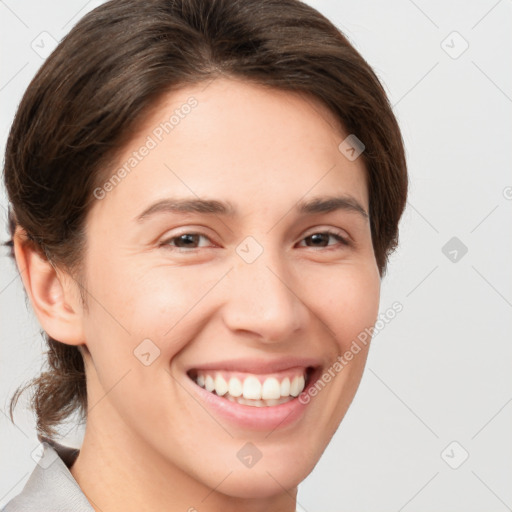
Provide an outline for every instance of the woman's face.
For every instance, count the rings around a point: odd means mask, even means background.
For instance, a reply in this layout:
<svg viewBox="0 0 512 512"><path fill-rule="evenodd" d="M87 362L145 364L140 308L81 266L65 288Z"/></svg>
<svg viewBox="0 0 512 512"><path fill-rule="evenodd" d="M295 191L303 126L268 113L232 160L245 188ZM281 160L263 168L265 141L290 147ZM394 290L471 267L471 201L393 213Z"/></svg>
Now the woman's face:
<svg viewBox="0 0 512 512"><path fill-rule="evenodd" d="M367 183L362 158L347 158L338 147L349 134L340 131L331 113L316 100L236 80L218 79L207 85L191 86L167 95L122 153L110 183L97 192L87 220L85 270L88 309L83 315L90 414L87 428L95 428L119 450L128 450L137 460L162 471L178 472L207 487L235 497L268 497L297 485L312 470L344 416L357 390L369 348L358 340L358 335L374 323L378 313L380 279L372 246Z"/></svg>

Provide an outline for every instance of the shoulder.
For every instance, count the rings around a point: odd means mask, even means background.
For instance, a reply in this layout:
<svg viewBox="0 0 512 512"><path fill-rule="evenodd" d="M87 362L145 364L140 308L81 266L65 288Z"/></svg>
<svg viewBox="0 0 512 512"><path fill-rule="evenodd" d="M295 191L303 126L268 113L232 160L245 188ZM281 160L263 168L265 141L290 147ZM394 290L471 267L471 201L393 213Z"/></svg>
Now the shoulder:
<svg viewBox="0 0 512 512"><path fill-rule="evenodd" d="M7 504L0 512L39 512L43 510L57 512L95 512L73 477L69 469L79 453L79 450L58 443L49 439L38 436L43 448L43 452L40 458L21 492L11 500Z"/></svg>

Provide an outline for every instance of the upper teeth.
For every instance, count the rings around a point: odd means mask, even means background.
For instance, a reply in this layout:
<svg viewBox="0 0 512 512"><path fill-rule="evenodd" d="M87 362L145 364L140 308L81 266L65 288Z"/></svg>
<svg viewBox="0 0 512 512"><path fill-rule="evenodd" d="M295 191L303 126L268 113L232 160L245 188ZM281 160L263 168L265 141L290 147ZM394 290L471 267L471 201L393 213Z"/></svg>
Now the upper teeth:
<svg viewBox="0 0 512 512"><path fill-rule="evenodd" d="M305 386L305 378L304 374L296 375L292 378L286 377L280 381L275 377L270 377L266 378L261 382L259 378L253 375L248 375L242 380L237 377L226 378L220 373L214 374L199 372L196 378L197 384L210 392L214 392L220 396L229 395L234 398L243 396L244 399L261 400L268 400L291 396L296 397L302 392Z"/></svg>

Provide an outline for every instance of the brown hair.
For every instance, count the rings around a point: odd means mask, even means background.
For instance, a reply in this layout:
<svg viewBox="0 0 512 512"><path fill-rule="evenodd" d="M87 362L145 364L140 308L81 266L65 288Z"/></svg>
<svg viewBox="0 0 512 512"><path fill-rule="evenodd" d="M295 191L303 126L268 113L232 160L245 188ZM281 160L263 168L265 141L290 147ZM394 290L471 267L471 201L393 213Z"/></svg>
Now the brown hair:
<svg viewBox="0 0 512 512"><path fill-rule="evenodd" d="M5 184L10 202L9 221L11 256L15 229L55 266L67 271L79 283L83 305L87 304L81 277L81 263L85 248L84 224L86 215L94 198L93 191L111 171L114 159L161 96L183 86L207 81L219 76L230 76L319 99L328 107L349 134L354 134L366 145L362 156L367 170L372 241L380 275L384 276L388 257L398 243L398 224L406 202L408 180L402 136L384 90L373 70L336 27L315 9L297 0L111 0L88 13L61 42L37 73L24 94L9 134L5 157ZM37 432L51 438L57 433L55 427L73 412L86 416L87 405L86 380L82 356L78 348L53 339L43 332L48 346L48 369L14 393L10 405L11 420L19 396L27 387L36 386L31 406L37 414Z"/></svg>

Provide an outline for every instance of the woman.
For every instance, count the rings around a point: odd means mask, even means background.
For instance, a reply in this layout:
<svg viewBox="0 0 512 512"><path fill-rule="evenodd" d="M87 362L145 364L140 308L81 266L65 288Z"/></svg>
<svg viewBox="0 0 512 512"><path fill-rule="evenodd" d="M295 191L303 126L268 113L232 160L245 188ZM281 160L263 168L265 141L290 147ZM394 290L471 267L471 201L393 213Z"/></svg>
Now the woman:
<svg viewBox="0 0 512 512"><path fill-rule="evenodd" d="M325 17L298 0L111 0L85 16L52 53L26 91L10 133L5 160L5 183L11 205L10 222L13 252L25 288L48 342L48 370L34 380L33 405L44 453L22 492L4 510L170 511L295 510L297 486L311 472L341 422L358 388L370 344L361 334L370 331L378 315L380 285L388 257L398 242L398 225L407 197L407 175L402 138L383 88L367 63ZM86 423L83 445L75 451L57 442L59 424L77 411Z"/></svg>

